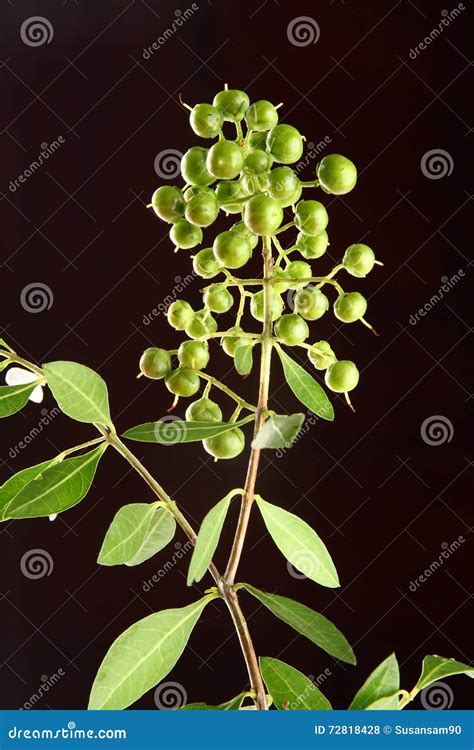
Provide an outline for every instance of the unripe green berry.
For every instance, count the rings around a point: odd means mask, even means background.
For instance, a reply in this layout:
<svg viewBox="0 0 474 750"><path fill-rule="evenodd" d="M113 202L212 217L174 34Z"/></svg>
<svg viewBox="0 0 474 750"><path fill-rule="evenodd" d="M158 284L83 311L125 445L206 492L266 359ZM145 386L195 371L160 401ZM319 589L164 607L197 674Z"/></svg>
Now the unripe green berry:
<svg viewBox="0 0 474 750"><path fill-rule="evenodd" d="M269 130L277 125L278 121L278 111L272 103L266 100L260 100L250 105L245 115L245 119L248 130L261 132Z"/></svg>
<svg viewBox="0 0 474 750"><path fill-rule="evenodd" d="M199 376L193 371L184 367L180 367L171 372L166 378L165 381L166 386L171 393L178 396L188 397L194 395L199 390L200 382Z"/></svg>
<svg viewBox="0 0 474 750"><path fill-rule="evenodd" d="M272 163L272 159L266 151L257 149L249 152L245 159L244 168L244 172L249 175L255 175L257 176L266 173L270 168Z"/></svg>
<svg viewBox="0 0 474 750"><path fill-rule="evenodd" d="M199 251L193 258L193 268L196 274L201 277L207 279L215 277L221 270L221 266L215 256L212 248L206 248Z"/></svg>
<svg viewBox="0 0 474 750"><path fill-rule="evenodd" d="M187 421L210 422L222 422L222 412L218 404L207 397L203 397L193 402L186 408L185 417Z"/></svg>
<svg viewBox="0 0 474 750"><path fill-rule="evenodd" d="M306 287L297 292L294 298L294 309L306 320L314 321L322 317L329 307L329 301L325 294L320 290L313 287Z"/></svg>
<svg viewBox="0 0 474 750"><path fill-rule="evenodd" d="M185 213L186 220L199 227L207 227L215 221L219 212L219 208L216 196L211 190L209 193L201 194L197 194L191 197L186 206Z"/></svg>
<svg viewBox="0 0 474 750"><path fill-rule="evenodd" d="M253 295L251 299L250 308L251 313L254 318L262 322L264 321L264 292L261 290ZM284 304L282 299L279 295L274 293L272 301L272 320L275 320L281 316L284 308Z"/></svg>
<svg viewBox="0 0 474 750"><path fill-rule="evenodd" d="M250 148L255 149L266 150L266 142L268 131L259 132L255 131L250 133L248 141Z"/></svg>
<svg viewBox="0 0 474 750"><path fill-rule="evenodd" d="M303 261L291 261L286 268L286 273L289 278L295 280L302 280L298 283L293 283L288 287L291 289L298 289L305 285L312 276L312 270L310 264Z"/></svg>
<svg viewBox="0 0 474 750"><path fill-rule="evenodd" d="M206 138L213 138L218 135L223 125L223 117L221 112L215 107L209 104L199 104L194 106L190 114L190 124L192 129L198 136Z"/></svg>
<svg viewBox="0 0 474 750"><path fill-rule="evenodd" d="M246 93L240 90L226 89L216 94L213 101L213 105L221 112L225 121L236 122L240 122L243 118L250 104L249 98Z"/></svg>
<svg viewBox="0 0 474 750"><path fill-rule="evenodd" d="M322 189L329 194L339 195L343 195L351 191L354 187L357 181L357 170L353 162L341 155L335 154L325 156L317 166L316 174Z"/></svg>
<svg viewBox="0 0 474 750"><path fill-rule="evenodd" d="M257 235L269 235L274 233L282 223L283 217L283 211L280 205L273 199L262 194L251 197L245 204L244 213L244 222L248 229Z"/></svg>
<svg viewBox="0 0 474 750"><path fill-rule="evenodd" d="M182 191L176 187L170 186L162 186L156 190L153 194L151 201L153 209L160 219L169 223L174 223L178 221L183 217L185 209L184 197Z"/></svg>
<svg viewBox="0 0 474 750"><path fill-rule="evenodd" d="M224 313L231 309L234 302L234 298L230 292L225 286L224 284L214 284L206 288L203 297L204 305L213 312L218 313Z"/></svg>
<svg viewBox="0 0 474 750"><path fill-rule="evenodd" d="M214 144L209 150L206 161L207 170L218 179L233 179L241 172L244 162L244 155L239 145L233 141L221 140Z"/></svg>
<svg viewBox="0 0 474 750"><path fill-rule="evenodd" d="M282 343L291 346L299 345L304 342L309 335L309 329L305 320L297 314L292 313L290 314L286 314L279 318L275 325L275 333Z"/></svg>
<svg viewBox="0 0 474 750"><path fill-rule="evenodd" d="M192 321L195 314L191 306L187 301L181 300L175 300L170 306L167 311L167 318L170 325L177 330L184 330Z"/></svg>
<svg viewBox="0 0 474 750"><path fill-rule="evenodd" d="M295 223L300 232L308 236L316 236L326 229L329 219L327 212L323 204L318 201L312 200L303 200L298 203L296 207L295 218Z"/></svg>
<svg viewBox="0 0 474 750"><path fill-rule="evenodd" d="M286 199L277 199L277 201L282 208L285 208L291 206L293 207L297 204L301 197L303 189L301 184L299 184L296 189L292 196Z"/></svg>
<svg viewBox="0 0 474 750"><path fill-rule="evenodd" d="M209 172L206 166L206 162L208 150L202 147L192 147L184 154L181 163L181 173L183 178L188 184L198 186L207 186L211 184L215 181L215 177Z"/></svg>
<svg viewBox="0 0 474 750"><path fill-rule="evenodd" d="M224 352L229 356L233 357L238 346L246 342L246 338L240 338L237 336L227 336L222 338L221 342ZM239 326L235 326L229 329L228 333L238 333L243 332L243 329Z"/></svg>
<svg viewBox="0 0 474 750"><path fill-rule="evenodd" d="M168 351L157 347L150 347L144 351L140 359L139 365L141 373L148 378L153 379L161 379L167 376L171 370L171 358Z"/></svg>
<svg viewBox="0 0 474 750"><path fill-rule="evenodd" d="M315 236L308 236L299 231L296 242L296 247L303 257L309 260L315 259L320 257L325 253L329 243L327 232L324 230Z"/></svg>
<svg viewBox="0 0 474 750"><path fill-rule="evenodd" d="M199 339L214 333L217 331L217 321L209 314L205 315L205 310L195 313L193 319L190 324L186 327L185 331L188 337L194 339Z"/></svg>
<svg viewBox="0 0 474 750"><path fill-rule="evenodd" d="M362 243L350 245L345 252L342 263L347 272L356 277L364 277L372 270L375 263L375 255L372 249L368 246Z"/></svg>
<svg viewBox="0 0 474 750"><path fill-rule="evenodd" d="M271 197L278 201L282 200L284 201L293 198L300 184L300 180L294 171L290 167L284 166L273 169L270 173L268 190Z"/></svg>
<svg viewBox="0 0 474 750"><path fill-rule="evenodd" d="M308 358L317 370L325 370L337 360L331 347L327 341L322 340L312 345L313 346L308 351Z"/></svg>
<svg viewBox="0 0 474 750"><path fill-rule="evenodd" d="M247 263L251 255L251 250L247 241L229 230L217 235L214 241L213 250L216 258L223 268L236 269L241 267Z"/></svg>
<svg viewBox="0 0 474 750"><path fill-rule="evenodd" d="M339 296L334 305L334 313L337 318L343 322L350 323L360 320L364 316L367 309L367 300L358 292L349 292Z"/></svg>
<svg viewBox="0 0 474 750"><path fill-rule="evenodd" d="M250 247L251 251L256 247L259 241L259 237L248 229L243 221L239 221L231 227L229 231L238 236L246 240Z"/></svg>
<svg viewBox="0 0 474 750"><path fill-rule="evenodd" d="M359 379L359 372L354 362L341 360L330 365L325 374L325 382L329 389L338 393L347 393L357 386Z"/></svg>
<svg viewBox="0 0 474 750"><path fill-rule="evenodd" d="M296 162L301 158L303 151L303 140L301 135L297 129L290 125L284 124L278 124L270 130L267 136L266 143L267 149L276 162L286 164L290 164Z"/></svg>
<svg viewBox="0 0 474 750"><path fill-rule="evenodd" d="M269 181L269 173L264 173L259 175L253 175L245 174L241 179L241 183L246 195L252 196L257 193L267 192Z"/></svg>
<svg viewBox="0 0 474 750"><path fill-rule="evenodd" d="M188 340L181 343L178 350L178 357L181 365L191 370L202 370L206 368L210 358L208 345L206 341Z"/></svg>
<svg viewBox="0 0 474 750"><path fill-rule="evenodd" d="M243 450L245 446L245 438L244 434L240 428L234 428L215 437L209 438L203 441L203 445L206 451L216 459L232 459L239 455Z"/></svg>
<svg viewBox="0 0 474 750"><path fill-rule="evenodd" d="M185 219L182 219L173 225L170 231L170 239L176 247L183 249L191 249L202 242L203 237L201 228L192 224Z"/></svg>
<svg viewBox="0 0 474 750"><path fill-rule="evenodd" d="M225 181L218 184L216 188L216 196L219 203L223 204L222 209L229 214L237 214L241 212L242 208L242 203L229 203L234 199L238 200L244 198L246 194L242 186L241 182L237 180L238 181Z"/></svg>

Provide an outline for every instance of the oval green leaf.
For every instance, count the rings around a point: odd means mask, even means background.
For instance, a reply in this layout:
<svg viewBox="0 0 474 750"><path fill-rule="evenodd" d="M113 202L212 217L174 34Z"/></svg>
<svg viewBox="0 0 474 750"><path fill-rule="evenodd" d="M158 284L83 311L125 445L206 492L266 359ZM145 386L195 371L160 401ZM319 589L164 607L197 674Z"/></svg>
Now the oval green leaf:
<svg viewBox="0 0 474 750"><path fill-rule="evenodd" d="M398 690L394 694L381 698L366 706L365 710L400 710L400 694Z"/></svg>
<svg viewBox="0 0 474 750"><path fill-rule="evenodd" d="M163 508L157 508L155 504L141 503L125 505L116 514L105 536L97 561L101 565L110 566L124 564L128 566L135 566L150 558L163 548L173 539L176 529L176 523L170 512Z"/></svg>
<svg viewBox="0 0 474 750"><path fill-rule="evenodd" d="M244 588L257 599L277 617L316 645L335 658L354 665L356 660L353 650L344 636L333 623L323 615L302 604L284 596L264 592L248 584L243 584Z"/></svg>
<svg viewBox="0 0 474 750"><path fill-rule="evenodd" d="M297 413L288 416L282 415L271 415L265 422L257 434L252 443L252 447L258 449L278 449L291 447L300 430L305 418L304 414Z"/></svg>
<svg viewBox="0 0 474 750"><path fill-rule="evenodd" d="M269 503L259 496L254 496L262 515L266 526L276 545L291 564L308 578L324 586L334 588L340 585L336 569L325 545L315 531L304 521L297 516L279 507Z"/></svg>
<svg viewBox="0 0 474 750"><path fill-rule="evenodd" d="M217 594L211 594L183 608L165 610L150 615L137 622L121 634L111 646L98 670L92 689L88 709L119 710L128 707L161 681L171 670L179 659L204 608Z"/></svg>
<svg viewBox="0 0 474 750"><path fill-rule="evenodd" d="M365 710L372 704L380 699L393 696L400 688L400 680L398 663L395 654L391 654L372 672L355 696L348 710Z"/></svg>
<svg viewBox="0 0 474 750"><path fill-rule="evenodd" d="M19 490L5 507L3 513L4 519L44 517L67 510L81 501L87 493L92 483L99 460L106 449L107 444L102 444L97 448L77 457L66 459L42 471L34 477Z"/></svg>
<svg viewBox="0 0 474 750"><path fill-rule="evenodd" d="M332 710L331 705L321 691L303 673L278 659L267 657L260 657L260 663L262 675L268 691L277 709L282 710Z"/></svg>
<svg viewBox="0 0 474 750"><path fill-rule="evenodd" d="M234 428L242 426L254 420L253 415L232 423L222 422L203 422L185 421L178 418L172 420L166 419L145 423L129 429L122 436L136 441L157 443L163 445L173 445L179 443L188 443L201 441L207 438L214 437Z"/></svg>
<svg viewBox="0 0 474 750"><path fill-rule="evenodd" d="M100 375L88 367L74 362L66 361L57 361L43 365L49 387L61 410L68 416L80 422L95 423L112 426L109 407L107 387Z"/></svg>
<svg viewBox="0 0 474 750"><path fill-rule="evenodd" d="M234 363L237 373L242 376L247 376L251 372L253 364L253 347L251 343L246 343L238 346L236 349L234 356Z"/></svg>
<svg viewBox="0 0 474 750"><path fill-rule="evenodd" d="M465 674L474 678L474 666L470 666L455 660L435 655L429 655L424 658L422 668L422 672L413 692L414 694L417 693L432 683L442 679L446 677L458 674Z"/></svg>
<svg viewBox="0 0 474 750"><path fill-rule="evenodd" d="M279 345L275 346L282 363L285 377L288 385L297 399L315 414L323 419L330 421L334 420L334 412L333 407L324 390L314 378L300 365L287 355Z"/></svg>
<svg viewBox="0 0 474 750"><path fill-rule="evenodd" d="M45 470L56 463L61 459L57 458L43 462L35 466L24 469L10 477L0 488L0 520L3 520L3 514L6 507L20 491L32 481L40 477Z"/></svg>
<svg viewBox="0 0 474 750"><path fill-rule="evenodd" d="M0 418L7 417L19 411L25 406L28 401L29 397L41 380L36 381L36 382L10 386L0 386Z"/></svg>
<svg viewBox="0 0 474 750"><path fill-rule="evenodd" d="M218 543L230 502L233 497L241 492L238 490L234 490L229 493L210 510L203 520L195 545L189 567L187 579L187 585L190 586L195 581L199 582L203 577L211 561Z"/></svg>

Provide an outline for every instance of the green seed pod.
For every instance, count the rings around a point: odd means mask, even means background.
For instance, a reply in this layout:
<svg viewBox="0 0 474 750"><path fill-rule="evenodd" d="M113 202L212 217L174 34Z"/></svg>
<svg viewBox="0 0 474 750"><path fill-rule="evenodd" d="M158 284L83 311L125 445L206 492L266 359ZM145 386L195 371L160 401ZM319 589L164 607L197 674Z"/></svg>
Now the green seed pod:
<svg viewBox="0 0 474 750"><path fill-rule="evenodd" d="M294 307L297 313L307 320L313 321L322 317L329 307L329 301L325 294L320 290L309 286L298 291L294 298Z"/></svg>
<svg viewBox="0 0 474 750"><path fill-rule="evenodd" d="M283 210L275 200L262 194L251 197L245 204L244 213L244 220L246 227L256 235L270 235L274 233L282 223L283 217Z"/></svg>
<svg viewBox="0 0 474 750"><path fill-rule="evenodd" d="M299 231L295 245L302 256L309 260L315 259L320 257L325 253L329 243L327 232L324 230L315 236L308 236Z"/></svg>
<svg viewBox="0 0 474 750"><path fill-rule="evenodd" d="M294 171L290 167L282 166L274 169L270 172L268 189L270 197L278 201L284 201L293 198L300 184L300 180Z"/></svg>
<svg viewBox="0 0 474 750"><path fill-rule="evenodd" d="M266 150L266 142L268 131L259 132L255 131L250 134L248 141L250 148L255 149Z"/></svg>
<svg viewBox="0 0 474 750"><path fill-rule="evenodd" d="M170 231L170 239L176 247L183 249L191 249L202 242L203 237L201 228L192 224L185 219L182 219L173 225Z"/></svg>
<svg viewBox="0 0 474 750"><path fill-rule="evenodd" d="M216 190L216 196L219 204L227 204L221 207L227 214L239 214L242 209L242 203L238 202L234 204L230 203L233 199L239 200L245 197L246 194L242 186L241 182L237 180L238 181L226 181L218 183Z"/></svg>
<svg viewBox="0 0 474 750"><path fill-rule="evenodd" d="M157 347L150 347L144 351L140 359L139 366L141 373L146 377L152 379L161 379L167 376L171 370L171 358L168 351Z"/></svg>
<svg viewBox="0 0 474 750"><path fill-rule="evenodd" d="M224 284L214 284L208 287L207 287L204 293L203 299L205 306L213 312L218 313L224 313L231 309L231 308L234 303L234 299L230 291L226 288Z"/></svg>
<svg viewBox="0 0 474 750"><path fill-rule="evenodd" d="M215 256L218 261L223 267L231 269L236 269L241 267L247 263L251 255L251 251L250 246L246 240L231 231L226 231L217 235L214 241L213 248Z"/></svg>
<svg viewBox="0 0 474 750"><path fill-rule="evenodd" d="M350 292L339 296L334 305L334 313L336 317L343 322L348 323L356 322L364 316L367 309L367 300L358 292Z"/></svg>
<svg viewBox="0 0 474 750"><path fill-rule="evenodd" d="M223 117L221 112L215 107L209 104L197 104L192 110L190 114L190 125L194 132L199 136L205 138L213 138L218 135L223 125Z"/></svg>
<svg viewBox="0 0 474 750"><path fill-rule="evenodd" d="M191 306L187 301L181 300L175 300L170 306L167 311L167 318L170 325L177 330L185 330L188 325L192 322L195 314Z"/></svg>
<svg viewBox="0 0 474 750"><path fill-rule="evenodd" d="M359 372L354 362L341 360L330 365L325 374L325 382L329 389L338 393L346 393L352 390L357 386L359 379Z"/></svg>
<svg viewBox="0 0 474 750"><path fill-rule="evenodd" d="M199 194L192 196L186 206L185 213L185 217L188 222L199 227L206 227L212 224L218 216L219 210L217 199L212 190L209 193Z"/></svg>
<svg viewBox="0 0 474 750"><path fill-rule="evenodd" d="M269 182L269 175L266 173L257 176L253 175L245 174L241 179L241 183L244 190L247 195L253 196L254 194L263 192L267 191Z"/></svg>
<svg viewBox="0 0 474 750"><path fill-rule="evenodd" d="M343 156L335 154L325 156L317 166L316 174L322 189L329 194L339 195L343 195L349 192L355 187L357 180L357 170L353 162Z"/></svg>
<svg viewBox="0 0 474 750"><path fill-rule="evenodd" d="M308 351L308 358L317 370L325 370L337 360L331 347L327 341L322 340L312 345L313 346Z"/></svg>
<svg viewBox="0 0 474 750"><path fill-rule="evenodd" d="M297 204L300 199L302 194L303 188L301 184L299 184L294 194L290 198L284 199L279 199L277 201L282 208L285 208L290 206L293 207Z"/></svg>
<svg viewBox="0 0 474 750"><path fill-rule="evenodd" d="M246 338L240 338L236 336L227 336L222 338L221 344L224 351L227 355L232 357L235 355L235 351L238 346L246 342ZM239 326L235 326L229 329L228 333L238 333L243 332L243 329Z"/></svg>
<svg viewBox="0 0 474 750"><path fill-rule="evenodd" d="M221 270L221 266L215 256L212 248L206 248L199 251L193 258L193 268L196 274L201 277L207 279L215 277Z"/></svg>
<svg viewBox="0 0 474 750"><path fill-rule="evenodd" d="M238 236L246 240L249 245L252 252L258 244L260 238L248 229L243 221L239 221L231 227L229 231Z"/></svg>
<svg viewBox="0 0 474 750"><path fill-rule="evenodd" d="M194 339L199 339L217 332L217 321L207 311L203 310L196 313L195 314L190 324L186 327L185 331L188 337Z"/></svg>
<svg viewBox="0 0 474 750"><path fill-rule="evenodd" d="M301 158L303 151L303 140L301 135L297 129L290 125L284 124L278 124L270 130L267 136L266 143L267 149L276 162L286 164L290 164L296 162Z"/></svg>
<svg viewBox="0 0 474 750"><path fill-rule="evenodd" d="M215 177L209 172L206 166L206 161L208 153L207 149L200 147L191 147L184 155L181 161L181 173L184 180L191 185L198 186L207 186L211 184L215 181Z"/></svg>
<svg viewBox="0 0 474 750"><path fill-rule="evenodd" d="M245 438L244 434L240 428L235 428L213 438L209 438L203 441L203 445L206 451L216 459L232 459L239 455L243 450L245 446Z"/></svg>
<svg viewBox="0 0 474 750"><path fill-rule="evenodd" d="M275 325L275 333L282 343L291 346L299 345L304 342L309 335L309 329L305 320L297 314L292 313L290 314L286 314L279 318Z"/></svg>
<svg viewBox="0 0 474 750"><path fill-rule="evenodd" d="M250 310L253 317L260 322L264 322L264 293L263 290L257 292L251 297ZM280 317L284 309L284 305L283 301L279 295L274 293L272 303L272 320L275 320Z"/></svg>
<svg viewBox="0 0 474 750"><path fill-rule="evenodd" d="M208 343L204 341L190 340L186 340L180 344L178 351L178 357L181 365L191 370L202 370L206 368L210 357Z"/></svg>
<svg viewBox="0 0 474 750"><path fill-rule="evenodd" d="M187 421L210 422L222 422L222 411L217 403L206 397L202 397L189 405L186 410L185 417Z"/></svg>
<svg viewBox="0 0 474 750"><path fill-rule="evenodd" d="M342 263L347 272L356 277L364 277L372 270L375 263L375 255L372 249L368 246L361 243L350 245L345 252Z"/></svg>
<svg viewBox="0 0 474 750"><path fill-rule="evenodd" d="M209 172L219 179L234 179L242 170L244 163L244 155L239 145L233 141L221 140L216 143L210 148L207 156L206 165Z"/></svg>
<svg viewBox="0 0 474 750"><path fill-rule="evenodd" d="M250 104L249 98L246 93L240 90L225 89L216 94L213 101L213 105L221 112L225 121L236 122L240 122L243 118Z"/></svg>
<svg viewBox="0 0 474 750"><path fill-rule="evenodd" d="M166 378L165 381L166 386L171 393L178 396L188 397L194 395L199 390L200 382L199 376L193 371L184 367L180 367L171 372Z"/></svg>
<svg viewBox="0 0 474 750"><path fill-rule="evenodd" d="M265 151L257 149L249 152L245 159L244 166L244 172L249 175L259 176L265 173L270 169L272 162L271 156Z"/></svg>
<svg viewBox="0 0 474 750"><path fill-rule="evenodd" d="M329 219L326 209L319 201L311 200L303 200L298 203L296 207L295 218L295 223L300 232L308 236L317 236L327 227Z"/></svg>
<svg viewBox="0 0 474 750"><path fill-rule="evenodd" d="M272 103L266 100L260 100L250 105L245 115L245 119L248 130L252 131L263 132L267 131L276 126L278 122L278 111Z"/></svg>
<svg viewBox="0 0 474 750"><path fill-rule="evenodd" d="M169 223L174 223L178 221L183 217L185 209L185 203L183 193L177 187L169 186L162 186L156 190L153 194L151 201L153 209L160 219Z"/></svg>
<svg viewBox="0 0 474 750"><path fill-rule="evenodd" d="M312 270L310 265L304 261L291 261L286 268L286 273L289 278L295 280L303 280L298 283L293 283L288 287L291 289L297 289L302 287L309 282L308 281L312 276Z"/></svg>

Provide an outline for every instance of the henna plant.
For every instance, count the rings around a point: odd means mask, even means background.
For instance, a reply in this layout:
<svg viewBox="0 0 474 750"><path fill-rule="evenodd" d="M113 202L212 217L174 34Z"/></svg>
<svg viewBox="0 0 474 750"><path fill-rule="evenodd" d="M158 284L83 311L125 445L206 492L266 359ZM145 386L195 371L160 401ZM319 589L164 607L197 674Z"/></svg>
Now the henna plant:
<svg viewBox="0 0 474 750"><path fill-rule="evenodd" d="M322 201L301 199L303 191L319 187L324 194L343 195L355 188L357 169L349 159L336 154L325 156L317 166L315 179L304 183L290 166L302 157L304 137L293 126L279 123L278 107L263 99L252 104L244 91L223 89L211 103L189 107L191 128L198 136L216 140L210 148L192 146L182 158L183 187L163 186L154 192L150 206L161 219L171 224L170 237L176 249L194 249L203 241L202 229L212 225L221 211L237 220L214 238L212 246L199 250L193 258L194 271L205 280L220 278L203 289L203 308L195 311L186 300L176 300L166 311L170 325L187 336L173 352L155 346L146 350L139 363L142 376L163 381L175 400L196 395L204 383L203 394L188 406L184 419L163 419L134 427L124 432L125 439L160 444L202 442L205 450L216 459L232 459L245 449L244 425L254 424L244 487L232 489L207 513L197 534L181 509L117 434L110 414L106 384L98 374L82 364L58 360L39 367L18 355L3 339L0 343L1 370L6 368L7 385L0 388L0 416L5 417L23 408L29 400L40 401L46 386L66 416L95 426L99 436L12 476L0 489L0 520L53 516L75 506L87 495L99 462L109 446L116 450L142 478L157 498L153 503L133 503L120 509L109 527L97 560L102 565L137 565L155 555L173 539L177 524L194 545L186 583L199 582L207 571L215 583L202 598L183 607L156 612L133 624L115 640L102 662L91 691L90 709L121 709L131 705L167 675L178 660L205 606L218 598L226 604L238 635L249 678L249 690L221 705L189 704L186 709L239 709L246 700L259 709L331 709L328 699L304 674L276 658L257 657L238 594L244 589L278 618L338 660L355 665L355 654L343 634L325 616L285 596L267 593L236 579L252 508L256 505L274 542L290 563L313 581L327 587L340 586L336 569L324 542L304 520L255 494L261 451L290 447L304 422L304 413L277 414L268 402L273 353L278 355L288 387L303 406L322 420L332 420L335 412L323 388L287 349L305 350L312 368L323 373L328 390L342 394L351 408L349 392L357 386L359 374L354 362L339 360L326 340L309 343L309 323L320 319L329 307L326 288L335 293L333 312L344 324L358 321L373 330L364 317L368 303L358 291L345 292L336 276L341 271L363 279L378 262L370 246L356 242L345 251L342 261L329 271L315 276L311 263L326 254L328 215ZM447 675L473 672L468 665L438 656L425 657L420 678L412 692L400 689L398 662L393 653L369 676L348 708L402 709L424 688ZM251 403L207 371L211 346L219 343L232 360L238 373L244 377L252 370L254 350L259 353L260 376L257 403ZM235 498L240 498L240 512L226 570L220 573L212 561L229 506ZM242 278L233 273L247 264L260 242L263 265L261 276ZM227 422L213 394L229 399L235 407ZM242 329L242 318L249 313L261 326L257 332ZM237 311L231 325L220 326L214 316L228 314L237 303ZM224 137L223 127L236 127L235 140ZM288 209L291 219L284 224L284 209Z"/></svg>

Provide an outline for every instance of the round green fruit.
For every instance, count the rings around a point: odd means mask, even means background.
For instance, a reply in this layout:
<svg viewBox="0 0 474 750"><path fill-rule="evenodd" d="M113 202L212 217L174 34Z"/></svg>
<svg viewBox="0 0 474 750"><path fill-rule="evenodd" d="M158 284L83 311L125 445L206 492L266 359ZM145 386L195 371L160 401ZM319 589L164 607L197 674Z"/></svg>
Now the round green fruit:
<svg viewBox="0 0 474 750"><path fill-rule="evenodd" d="M296 247L302 256L309 260L315 259L320 257L325 253L329 243L327 232L324 230L315 236L308 236L299 231L296 242Z"/></svg>
<svg viewBox="0 0 474 750"><path fill-rule="evenodd" d="M229 230L217 235L214 241L213 248L216 259L223 267L231 269L236 269L245 265L248 261L251 255L251 251L249 243L243 238Z"/></svg>
<svg viewBox="0 0 474 750"><path fill-rule="evenodd" d="M234 428L215 437L209 438L203 441L203 445L206 451L216 459L232 459L239 455L243 450L245 446L245 439L244 434L240 428Z"/></svg>
<svg viewBox="0 0 474 750"><path fill-rule="evenodd" d="M170 239L177 248L186 249L191 249L202 242L203 237L201 228L192 224L185 219L182 219L173 225L170 231Z"/></svg>
<svg viewBox="0 0 474 750"><path fill-rule="evenodd" d="M291 289L298 289L305 285L312 276L312 269L309 263L302 261L291 261L287 266L285 270L288 278L293 280L292 284L288 287ZM300 280L296 283L294 282Z"/></svg>
<svg viewBox="0 0 474 750"><path fill-rule="evenodd" d="M325 294L320 290L313 287L307 287L298 291L294 298L294 307L297 313L307 320L313 321L322 317L329 307L329 301Z"/></svg>
<svg viewBox="0 0 474 750"><path fill-rule="evenodd" d="M255 175L257 176L265 173L270 169L272 162L270 155L265 151L257 149L252 151L245 157L244 172L249 175Z"/></svg>
<svg viewBox="0 0 474 750"><path fill-rule="evenodd" d="M207 279L215 277L221 270L221 266L215 256L212 248L206 248L199 251L193 258L193 268L196 274L201 277Z"/></svg>
<svg viewBox="0 0 474 750"><path fill-rule="evenodd" d="M208 287L207 287L204 293L203 299L205 306L213 312L218 313L224 313L231 309L234 302L234 298L228 289L222 284L214 284Z"/></svg>
<svg viewBox="0 0 474 750"><path fill-rule="evenodd" d="M231 227L229 231L238 236L246 240L249 245L251 250L255 249L259 241L259 237L248 229L243 221L239 221Z"/></svg>
<svg viewBox="0 0 474 750"><path fill-rule="evenodd" d="M259 132L255 131L250 133L248 140L248 145L249 143L250 148L255 149L266 150L266 140L268 131Z"/></svg>
<svg viewBox="0 0 474 750"><path fill-rule="evenodd" d="M175 300L170 306L167 311L167 318L170 325L177 330L184 330L192 321L195 314L191 306L187 301L181 300Z"/></svg>
<svg viewBox="0 0 474 750"><path fill-rule="evenodd" d="M251 297L250 310L253 317L260 322L264 322L264 293L262 289ZM273 294L272 307L272 319L273 321L280 317L284 308L284 304L282 298L277 294Z"/></svg>
<svg viewBox="0 0 474 750"><path fill-rule="evenodd" d="M216 143L210 148L207 156L206 165L210 173L219 179L234 179L242 170L244 163L244 156L242 151L238 144L233 141L221 140Z"/></svg>
<svg viewBox="0 0 474 750"><path fill-rule="evenodd" d="M210 357L209 352L209 348L207 342L192 340L188 340L181 343L178 350L178 356L180 363L182 366L191 370L203 370L207 366Z"/></svg>
<svg viewBox="0 0 474 750"><path fill-rule="evenodd" d="M290 314L286 314L279 318L275 325L275 333L282 343L291 346L299 345L304 342L309 335L309 329L305 320L297 314L292 313Z"/></svg>
<svg viewBox="0 0 474 750"><path fill-rule="evenodd" d="M140 359L139 366L141 373L148 378L153 379L161 379L167 376L171 370L171 358L168 351L157 347L150 347L144 351Z"/></svg>
<svg viewBox="0 0 474 750"><path fill-rule="evenodd" d="M278 122L278 114L277 110L273 104L266 100L260 100L250 105L245 115L245 119L248 130L253 131L262 132L267 131L276 126Z"/></svg>
<svg viewBox="0 0 474 750"><path fill-rule="evenodd" d="M372 249L368 246L362 243L350 245L345 252L342 262L342 264L348 273L359 278L364 277L373 269L375 262L375 255Z"/></svg>
<svg viewBox="0 0 474 750"><path fill-rule="evenodd" d="M343 195L351 191L357 183L357 170L353 162L341 155L333 154L324 157L318 165L316 171L317 177L323 190L330 194L339 195Z"/></svg>
<svg viewBox="0 0 474 750"><path fill-rule="evenodd" d="M171 372L166 378L165 381L166 386L171 393L178 396L188 397L194 395L199 390L200 382L199 376L193 371L184 367L180 367Z"/></svg>
<svg viewBox="0 0 474 750"><path fill-rule="evenodd" d="M249 98L246 93L240 90L225 89L214 96L213 104L222 114L225 121L236 122L240 122L243 118L250 104Z"/></svg>
<svg viewBox="0 0 474 750"><path fill-rule="evenodd" d="M215 181L215 177L209 172L206 166L206 162L208 150L202 147L191 147L184 155L181 161L181 173L186 183L196 186L207 186L211 184Z"/></svg>
<svg viewBox="0 0 474 750"><path fill-rule="evenodd" d="M186 206L185 213L186 220L199 227L206 227L212 224L218 216L219 210L217 199L214 193L211 190L209 193L193 195Z"/></svg>
<svg viewBox="0 0 474 750"><path fill-rule="evenodd" d="M203 397L193 402L186 408L185 417L187 421L208 422L222 422L222 411L217 403L206 397Z"/></svg>
<svg viewBox="0 0 474 750"><path fill-rule="evenodd" d="M325 370L337 360L331 347L327 341L322 340L312 345L311 349L308 350L308 358L317 370Z"/></svg>
<svg viewBox="0 0 474 750"><path fill-rule="evenodd" d="M334 304L334 314L341 322L350 323L360 320L364 316L367 309L367 300L358 292L350 292L340 295Z"/></svg>
<svg viewBox="0 0 474 750"><path fill-rule="evenodd" d="M283 211L280 205L274 199L262 194L251 197L245 204L244 213L244 221L247 228L255 234L260 236L273 234L281 224L283 219Z"/></svg>
<svg viewBox="0 0 474 750"><path fill-rule="evenodd" d="M177 187L169 186L162 186L156 190L153 194L151 201L153 209L160 219L169 223L174 223L178 221L183 217L185 209L185 204L183 194Z"/></svg>
<svg viewBox="0 0 474 750"><path fill-rule="evenodd" d="M189 338L195 339L199 339L217 332L217 321L208 313L205 317L205 311L200 311L195 313L193 319L190 324L186 327L185 331Z"/></svg>
<svg viewBox="0 0 474 750"><path fill-rule="evenodd" d="M303 151L303 140L301 135L297 129L290 125L284 124L278 124L269 131L267 136L266 143L267 149L275 161L285 164L290 164L296 162L301 158Z"/></svg>
<svg viewBox="0 0 474 750"><path fill-rule="evenodd" d="M205 138L213 138L219 134L223 124L223 117L221 112L215 107L209 104L197 104L192 110L190 114L190 125L194 132L199 136Z"/></svg>
<svg viewBox="0 0 474 750"><path fill-rule="evenodd" d="M221 342L223 350L227 355L232 357L235 355L235 351L238 346L245 342L245 338L240 338L237 336L224 336ZM243 332L243 329L239 326L234 326L228 330L228 333L238 333Z"/></svg>
<svg viewBox="0 0 474 750"><path fill-rule="evenodd" d="M355 364L351 361L340 360L342 361L337 361L330 365L325 374L325 382L329 389L338 393L347 393L357 386L359 379L359 373Z"/></svg>
<svg viewBox="0 0 474 750"><path fill-rule="evenodd" d="M240 181L225 181L219 183L216 188L216 196L219 204L226 204L222 206L225 213L232 214L240 213L242 209L242 202L231 203L232 200L236 199L237 201L245 197L246 194Z"/></svg>
<svg viewBox="0 0 474 750"><path fill-rule="evenodd" d="M308 236L316 236L326 229L329 219L327 212L323 204L318 201L312 200L303 200L298 203L296 207L295 218L295 223L300 232Z"/></svg>
<svg viewBox="0 0 474 750"><path fill-rule="evenodd" d="M292 169L286 166L282 166L274 169L270 172L268 190L271 197L278 201L282 200L284 201L293 198L300 184L300 180Z"/></svg>

